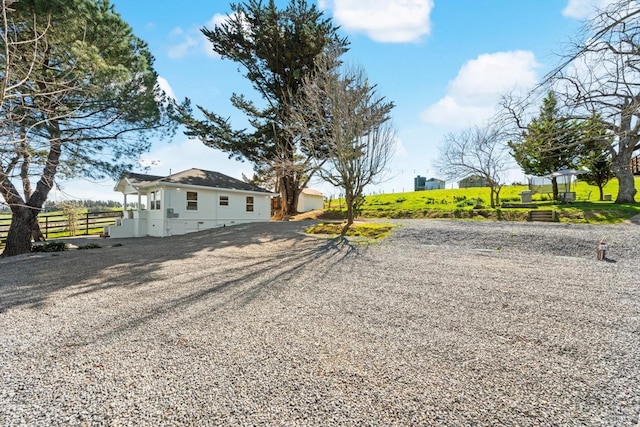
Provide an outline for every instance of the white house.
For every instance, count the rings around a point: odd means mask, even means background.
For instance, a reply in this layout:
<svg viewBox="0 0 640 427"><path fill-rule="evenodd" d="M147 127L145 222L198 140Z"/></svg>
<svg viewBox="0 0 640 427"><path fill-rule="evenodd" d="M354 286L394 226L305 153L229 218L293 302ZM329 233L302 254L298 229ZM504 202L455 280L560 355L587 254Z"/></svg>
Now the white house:
<svg viewBox="0 0 640 427"><path fill-rule="evenodd" d="M268 191L242 181L217 172L195 169L191 169L165 177L133 173L125 173L113 189L124 194L125 207L129 196L133 196L138 205L136 211L127 211L125 217L114 226L108 227L106 233L111 237L168 236L184 234L212 228L251 222L270 221L271 211L270 198L275 195Z"/></svg>
<svg viewBox="0 0 640 427"><path fill-rule="evenodd" d="M322 193L316 190L311 189L307 188L303 188L300 194L298 199L297 210L299 212L306 212L314 210L323 209L324 207L324 197Z"/></svg>

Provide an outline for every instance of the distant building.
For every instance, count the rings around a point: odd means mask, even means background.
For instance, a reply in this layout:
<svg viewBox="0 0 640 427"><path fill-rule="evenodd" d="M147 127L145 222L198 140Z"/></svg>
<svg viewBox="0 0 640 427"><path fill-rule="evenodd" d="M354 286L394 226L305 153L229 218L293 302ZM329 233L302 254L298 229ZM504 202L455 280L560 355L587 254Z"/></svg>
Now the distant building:
<svg viewBox="0 0 640 427"><path fill-rule="evenodd" d="M485 178L481 176L477 175L472 175L458 182L459 188L482 187L487 187L490 185Z"/></svg>
<svg viewBox="0 0 640 427"><path fill-rule="evenodd" d="M299 196L297 208L297 212L305 212L322 209L324 208L324 197L322 193L316 190L311 189L307 188L303 188Z"/></svg>
<svg viewBox="0 0 640 427"><path fill-rule="evenodd" d="M430 190L437 189L445 189L445 181L438 179L433 177L428 179L424 177L418 175L414 180L414 191Z"/></svg>

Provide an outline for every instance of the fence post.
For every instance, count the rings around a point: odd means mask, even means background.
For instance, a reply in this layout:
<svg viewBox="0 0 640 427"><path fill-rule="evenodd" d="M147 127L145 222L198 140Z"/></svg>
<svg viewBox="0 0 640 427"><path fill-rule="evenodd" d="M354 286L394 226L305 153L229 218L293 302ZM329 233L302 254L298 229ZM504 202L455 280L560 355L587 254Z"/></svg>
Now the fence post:
<svg viewBox="0 0 640 427"><path fill-rule="evenodd" d="M86 220L85 222L86 226L86 230L85 235L89 235L89 212L88 212L84 215L86 215Z"/></svg>
<svg viewBox="0 0 640 427"><path fill-rule="evenodd" d="M45 216L45 239L48 239L48 228L49 230L48 221L48 216Z"/></svg>

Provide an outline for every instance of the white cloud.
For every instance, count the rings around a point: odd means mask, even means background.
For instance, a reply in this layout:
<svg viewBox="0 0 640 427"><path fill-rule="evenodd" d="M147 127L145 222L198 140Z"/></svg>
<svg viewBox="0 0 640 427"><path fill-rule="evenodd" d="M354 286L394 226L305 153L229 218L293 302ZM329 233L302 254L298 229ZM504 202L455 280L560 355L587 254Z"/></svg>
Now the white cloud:
<svg viewBox="0 0 640 427"><path fill-rule="evenodd" d="M499 97L510 91L526 90L536 84L538 79L535 70L539 65L536 61L533 53L528 51L512 51L481 55L463 65L454 79L449 82L446 95L436 103L428 107L421 115L422 120L431 124L451 128L463 127L480 123L494 114Z"/></svg>
<svg viewBox="0 0 640 427"><path fill-rule="evenodd" d="M158 86L160 87L168 97L175 100L177 99L175 94L173 90L168 81L164 78L160 76L158 76L157 81Z"/></svg>
<svg viewBox="0 0 640 427"><path fill-rule="evenodd" d="M431 30L430 15L434 5L432 0L319 0L319 7L324 10L332 9L335 21L346 30L356 32L364 32L372 39L379 42L417 42L423 37L429 34Z"/></svg>
<svg viewBox="0 0 640 427"><path fill-rule="evenodd" d="M402 141L398 138L396 138L394 142L394 153L395 157L400 157L404 158L408 157L408 152L405 146Z"/></svg>
<svg viewBox="0 0 640 427"><path fill-rule="evenodd" d="M588 19L594 17L598 10L601 10L605 8L613 2L612 0L569 0L566 7L561 11L564 16L576 19Z"/></svg>
<svg viewBox="0 0 640 427"><path fill-rule="evenodd" d="M205 25L194 25L190 29L185 30L179 27L173 29L170 35L172 39L177 41L169 47L168 56L173 59L178 59L187 56L205 54L210 57L215 58L220 56L213 51L210 41L200 31L203 26L210 29L223 22L227 19L227 15L215 14Z"/></svg>
<svg viewBox="0 0 640 427"><path fill-rule="evenodd" d="M172 29L172 37L181 39L178 43L171 45L168 51L168 56L173 59L181 58L199 50L201 45L203 44L203 38L205 42L206 40L203 36L198 34L198 29L194 28L192 30L186 31L180 28Z"/></svg>
<svg viewBox="0 0 640 427"><path fill-rule="evenodd" d="M229 15L217 14L216 14L207 22L206 27L210 29L225 22L229 17Z"/></svg>

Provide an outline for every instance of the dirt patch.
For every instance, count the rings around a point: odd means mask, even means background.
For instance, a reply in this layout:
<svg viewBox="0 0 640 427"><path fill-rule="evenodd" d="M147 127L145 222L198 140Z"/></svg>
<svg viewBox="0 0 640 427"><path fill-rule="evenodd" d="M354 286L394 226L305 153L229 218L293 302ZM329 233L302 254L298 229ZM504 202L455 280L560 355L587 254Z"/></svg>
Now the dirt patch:
<svg viewBox="0 0 640 427"><path fill-rule="evenodd" d="M344 219L344 213L335 211L316 210L312 211L301 213L287 217L283 217L282 215L278 213L271 218L272 221L293 221L316 220L340 220Z"/></svg>

